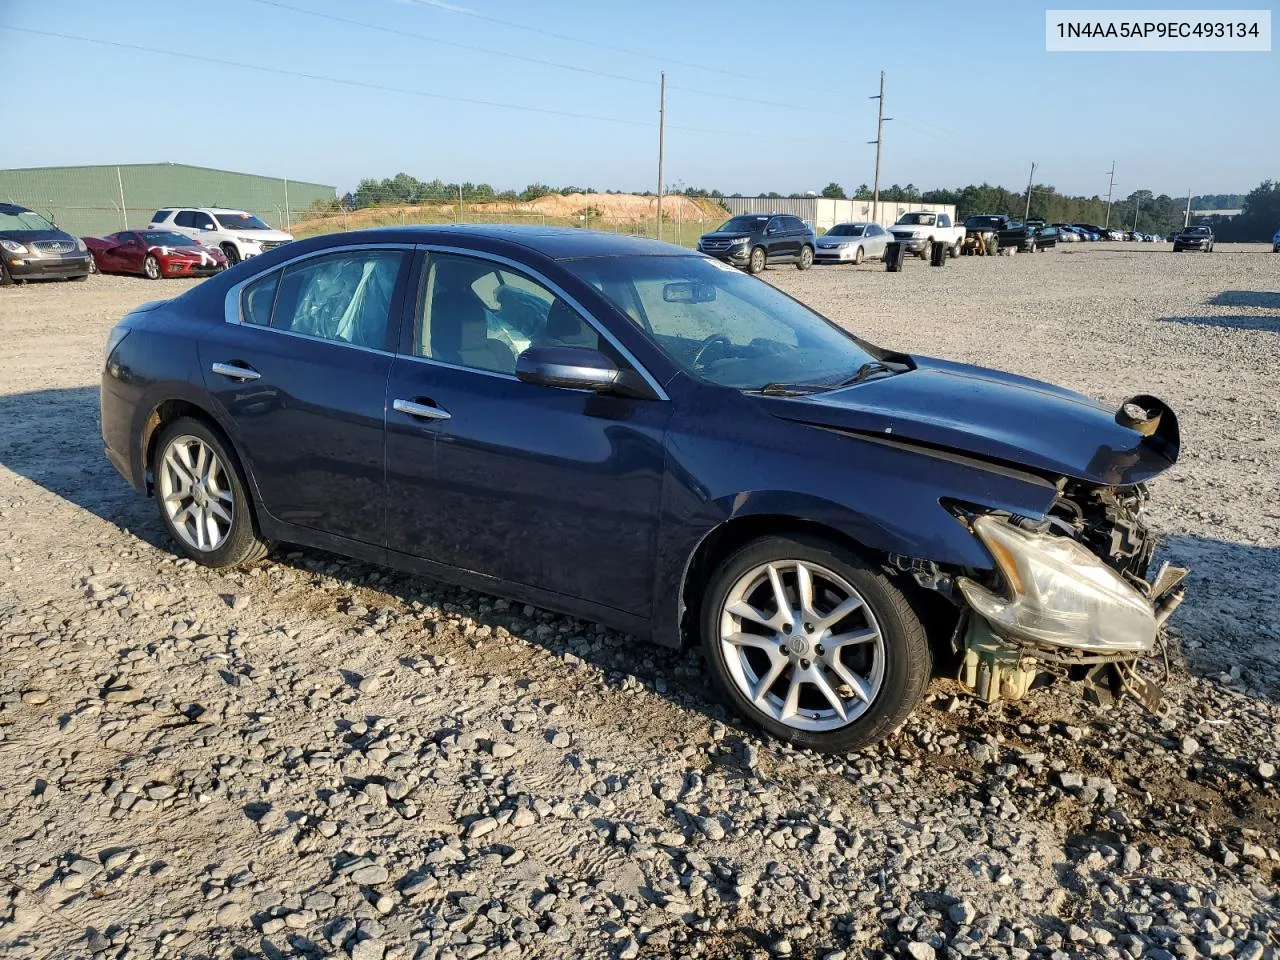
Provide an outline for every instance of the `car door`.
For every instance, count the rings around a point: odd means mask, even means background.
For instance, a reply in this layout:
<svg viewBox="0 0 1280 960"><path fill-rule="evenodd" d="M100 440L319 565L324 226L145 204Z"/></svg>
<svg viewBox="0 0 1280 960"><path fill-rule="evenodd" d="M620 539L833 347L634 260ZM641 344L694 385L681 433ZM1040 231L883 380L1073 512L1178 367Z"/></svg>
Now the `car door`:
<svg viewBox="0 0 1280 960"><path fill-rule="evenodd" d="M132 236L132 232L123 231L103 237L106 246L97 255L98 265L101 270L109 272L125 272L129 270L125 265L124 253L127 248L128 239Z"/></svg>
<svg viewBox="0 0 1280 960"><path fill-rule="evenodd" d="M388 388L387 455L387 540L390 550L563 596L584 599L643 617L650 609L669 402L620 397L522 382L514 374L517 355L526 344L598 348L623 366L631 362L567 295L543 278L508 261L460 252L430 251L421 262Z"/></svg>
<svg viewBox="0 0 1280 960"><path fill-rule="evenodd" d="M869 224L866 228L866 244L863 250L866 256L872 258L883 258L888 241L888 233L879 224Z"/></svg>
<svg viewBox="0 0 1280 960"><path fill-rule="evenodd" d="M265 511L277 520L341 538L382 546L384 538L384 455L385 395L413 247L381 244L332 248L303 257L232 287L227 299L227 321L213 326L197 345L206 386L234 427L236 446L247 461Z"/></svg>
<svg viewBox="0 0 1280 960"><path fill-rule="evenodd" d="M789 239L782 217L772 217L765 228L765 244L767 253L770 260L784 260L791 256L789 249Z"/></svg>
<svg viewBox="0 0 1280 960"><path fill-rule="evenodd" d="M198 240L215 244L219 241L216 235L218 228L212 216L201 211L193 211L192 216L193 230L188 234Z"/></svg>
<svg viewBox="0 0 1280 960"><path fill-rule="evenodd" d="M141 235L135 232L117 234L119 239L114 251L116 262L114 269L130 273L143 273L143 263L147 254L147 248L144 240Z"/></svg>

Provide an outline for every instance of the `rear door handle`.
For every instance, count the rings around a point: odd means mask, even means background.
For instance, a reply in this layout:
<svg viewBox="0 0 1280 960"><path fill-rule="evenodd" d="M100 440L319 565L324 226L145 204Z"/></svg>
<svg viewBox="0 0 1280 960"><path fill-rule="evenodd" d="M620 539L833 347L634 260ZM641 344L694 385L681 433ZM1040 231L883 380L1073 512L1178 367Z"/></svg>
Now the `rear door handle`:
<svg viewBox="0 0 1280 960"><path fill-rule="evenodd" d="M414 417L423 419L446 420L451 418L451 414L437 405L402 399L395 399L392 406L395 411L407 414Z"/></svg>
<svg viewBox="0 0 1280 960"><path fill-rule="evenodd" d="M242 381L260 380L261 374L252 368L234 363L226 363L216 362L212 364L211 370L215 374Z"/></svg>

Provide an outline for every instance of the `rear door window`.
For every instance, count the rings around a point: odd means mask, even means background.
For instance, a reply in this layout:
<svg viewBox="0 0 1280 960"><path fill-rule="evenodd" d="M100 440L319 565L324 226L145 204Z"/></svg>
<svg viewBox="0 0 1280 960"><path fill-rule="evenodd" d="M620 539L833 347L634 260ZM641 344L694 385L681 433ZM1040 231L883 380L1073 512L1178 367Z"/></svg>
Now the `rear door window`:
<svg viewBox="0 0 1280 960"><path fill-rule="evenodd" d="M184 210L178 212L174 220L176 225L189 228L195 227L195 213L192 211Z"/></svg>
<svg viewBox="0 0 1280 960"><path fill-rule="evenodd" d="M376 349L388 349L388 328L397 281L405 259L404 251L375 249L341 252L313 258L287 267L283 272L271 317L272 328Z"/></svg>
<svg viewBox="0 0 1280 960"><path fill-rule="evenodd" d="M160 223L165 221L172 214L172 210L166 209L156 211L151 220L152 223Z"/></svg>

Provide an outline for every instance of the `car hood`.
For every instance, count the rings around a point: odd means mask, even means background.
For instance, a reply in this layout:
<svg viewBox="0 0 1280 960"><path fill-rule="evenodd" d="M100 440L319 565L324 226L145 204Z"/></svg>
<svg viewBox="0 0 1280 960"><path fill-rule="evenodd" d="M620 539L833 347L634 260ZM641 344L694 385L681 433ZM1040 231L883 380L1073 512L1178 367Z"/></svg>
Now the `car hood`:
<svg viewBox="0 0 1280 960"><path fill-rule="evenodd" d="M701 239L706 240L710 239L723 240L730 240L749 237L753 235L749 232L722 232L716 231L701 235Z"/></svg>
<svg viewBox="0 0 1280 960"><path fill-rule="evenodd" d="M238 230L233 227L226 228L221 232L230 234L250 240L272 242L287 242L293 239L292 235L286 232L277 230Z"/></svg>
<svg viewBox="0 0 1280 960"><path fill-rule="evenodd" d="M0 238L25 243L36 241L59 240L75 240L75 237L61 230L6 230L0 232Z"/></svg>
<svg viewBox="0 0 1280 960"><path fill-rule="evenodd" d="M1050 384L994 370L924 357L911 357L916 369L838 390L796 398L761 398L775 416L898 444L946 450L1021 467L1047 475L1065 476L1100 485L1132 484L1150 479L1176 462L1179 443L1176 415L1153 397L1136 397L1130 402L1156 414L1154 431L1147 425L1148 436L1120 422L1123 416L1090 398Z"/></svg>

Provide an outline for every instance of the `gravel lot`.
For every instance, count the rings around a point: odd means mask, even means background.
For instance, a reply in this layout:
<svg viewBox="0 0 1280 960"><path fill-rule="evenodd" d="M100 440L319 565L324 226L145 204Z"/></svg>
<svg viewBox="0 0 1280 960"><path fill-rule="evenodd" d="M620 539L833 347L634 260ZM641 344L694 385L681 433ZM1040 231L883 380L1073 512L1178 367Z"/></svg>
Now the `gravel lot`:
<svg viewBox="0 0 1280 960"><path fill-rule="evenodd" d="M133 304L182 290L185 283L113 278L0 290L0 952L9 957L707 957L1280 957L1280 373L1280 259L1255 246L1173 256L1166 246L1097 244L1008 259L958 259L939 270L913 260L897 275L876 266L770 270L765 278L878 343L1041 376L1112 402L1146 391L1168 400L1182 419L1183 459L1152 487L1164 555L1195 568L1189 599L1171 622L1179 647L1168 717L1088 707L1068 685L987 710L938 677L917 716L885 745L847 758L825 758L758 739L714 703L697 657L650 648L596 626L288 546L248 572L217 574L172 556L151 502L137 497L100 456L97 375L106 329Z"/></svg>

